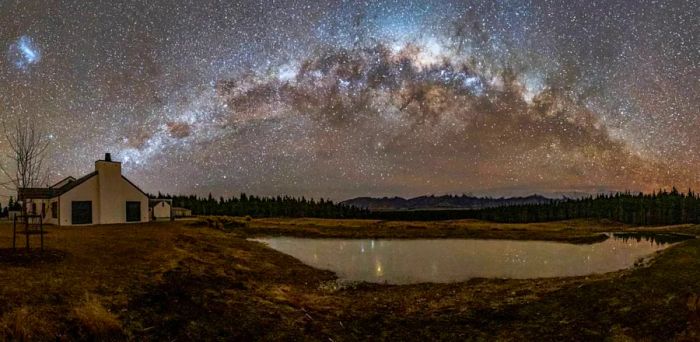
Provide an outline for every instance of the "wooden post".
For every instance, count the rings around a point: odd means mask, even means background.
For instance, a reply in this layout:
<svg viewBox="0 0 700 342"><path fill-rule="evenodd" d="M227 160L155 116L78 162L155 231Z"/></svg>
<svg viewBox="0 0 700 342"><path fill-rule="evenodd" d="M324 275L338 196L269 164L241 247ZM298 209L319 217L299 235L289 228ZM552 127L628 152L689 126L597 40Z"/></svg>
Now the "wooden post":
<svg viewBox="0 0 700 342"><path fill-rule="evenodd" d="M29 236L29 217L27 216L25 216L25 231L26 245L26 249L28 252L30 247Z"/></svg>
<svg viewBox="0 0 700 342"><path fill-rule="evenodd" d="M13 248L13 252L17 251L16 250L16 228L17 218L16 213L13 217L13 242L12 246Z"/></svg>
<svg viewBox="0 0 700 342"><path fill-rule="evenodd" d="M41 252L43 255L44 249L44 240L43 223L43 219L40 218L40 227L41 245Z"/></svg>

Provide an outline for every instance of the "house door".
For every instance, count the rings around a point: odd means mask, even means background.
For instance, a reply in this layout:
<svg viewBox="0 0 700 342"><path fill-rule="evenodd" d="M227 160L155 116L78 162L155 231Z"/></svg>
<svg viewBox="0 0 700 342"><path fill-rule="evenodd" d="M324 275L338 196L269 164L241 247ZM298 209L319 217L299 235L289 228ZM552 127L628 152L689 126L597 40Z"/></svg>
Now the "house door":
<svg viewBox="0 0 700 342"><path fill-rule="evenodd" d="M92 224L92 201L72 201L71 206L71 216L72 224Z"/></svg>
<svg viewBox="0 0 700 342"><path fill-rule="evenodd" d="M126 221L129 222L137 222L141 221L141 202L131 201L127 201L126 204Z"/></svg>

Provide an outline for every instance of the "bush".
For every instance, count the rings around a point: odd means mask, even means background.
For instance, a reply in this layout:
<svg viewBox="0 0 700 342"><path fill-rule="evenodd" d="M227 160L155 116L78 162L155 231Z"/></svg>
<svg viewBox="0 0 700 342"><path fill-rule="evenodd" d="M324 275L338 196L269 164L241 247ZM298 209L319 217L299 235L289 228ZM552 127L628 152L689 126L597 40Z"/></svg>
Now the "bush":
<svg viewBox="0 0 700 342"><path fill-rule="evenodd" d="M229 230L235 228L243 228L248 226L249 225L245 222L241 222L236 220L229 220L222 222L223 228L227 230Z"/></svg>
<svg viewBox="0 0 700 342"><path fill-rule="evenodd" d="M226 231L230 231L237 228L244 228L249 226L250 220L244 219L242 220L239 218L224 216L208 216L210 217L203 218L194 223L190 224L193 226L205 226L216 229Z"/></svg>

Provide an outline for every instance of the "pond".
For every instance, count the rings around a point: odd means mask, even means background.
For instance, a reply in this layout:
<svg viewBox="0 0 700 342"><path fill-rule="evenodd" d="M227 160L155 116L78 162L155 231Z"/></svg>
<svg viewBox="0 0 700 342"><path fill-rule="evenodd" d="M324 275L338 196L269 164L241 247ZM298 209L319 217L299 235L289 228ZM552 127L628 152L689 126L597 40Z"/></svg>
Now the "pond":
<svg viewBox="0 0 700 342"><path fill-rule="evenodd" d="M375 239L317 239L282 237L274 237L253 239L264 243L276 250L292 256L313 267L333 271L342 280L395 284L404 284L428 282L441 283L463 281L474 277L495 278L531 278L577 276L609 272L631 267L638 260L670 246L674 242L683 239L676 237L656 238L652 235L612 234L603 242L592 244L574 244L557 242L533 241L462 239Z"/></svg>

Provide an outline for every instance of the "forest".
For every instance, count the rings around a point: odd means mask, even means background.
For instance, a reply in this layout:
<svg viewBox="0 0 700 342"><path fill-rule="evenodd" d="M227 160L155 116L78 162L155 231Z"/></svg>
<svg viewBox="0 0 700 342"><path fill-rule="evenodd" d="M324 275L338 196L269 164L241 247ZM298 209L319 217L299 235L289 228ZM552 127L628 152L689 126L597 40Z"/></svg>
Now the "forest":
<svg viewBox="0 0 700 342"><path fill-rule="evenodd" d="M636 225L666 225L690 223L700 223L700 195L690 190L684 193L679 191L674 187L670 191L660 190L648 194L624 192L612 194L602 194L576 199L553 199L546 203L503 206L472 210L413 210L371 211L322 199L318 200L285 196L261 197L243 194L227 198L199 197L194 195L184 196L174 196L159 194L155 197L173 199L173 206L190 208L195 215L220 215L262 217L307 217L330 218L367 218L387 220L432 220L477 219L509 223L527 223L586 218L605 219Z"/></svg>
<svg viewBox="0 0 700 342"><path fill-rule="evenodd" d="M429 210L372 212L371 216L377 219L400 220L438 220L461 219L480 219L498 222L515 223L526 223L586 218L607 219L635 225L666 225L690 223L700 223L700 196L691 190L686 193L679 192L675 187L671 191L663 190L655 191L650 194L625 192L612 194L603 194L577 199L555 199L543 204L533 204L495 207L476 210Z"/></svg>
<svg viewBox="0 0 700 342"><path fill-rule="evenodd" d="M609 195L603 195L573 200L553 201L547 204L505 207L484 209L477 212L477 218L502 222L534 222L584 218L608 219L620 222L637 225L668 225L700 222L700 196L691 190L686 193L681 193L674 187L670 192L663 190L649 194L638 193L634 194L628 192Z"/></svg>
<svg viewBox="0 0 700 342"><path fill-rule="evenodd" d="M318 200L286 196L266 197L253 196L243 193L238 196L214 198L210 193L208 197L201 197L194 195L165 195L160 193L153 198L172 198L173 206L191 209L194 215L218 215L262 217L306 217L329 218L363 218L369 216L369 211L336 203L322 198Z"/></svg>

